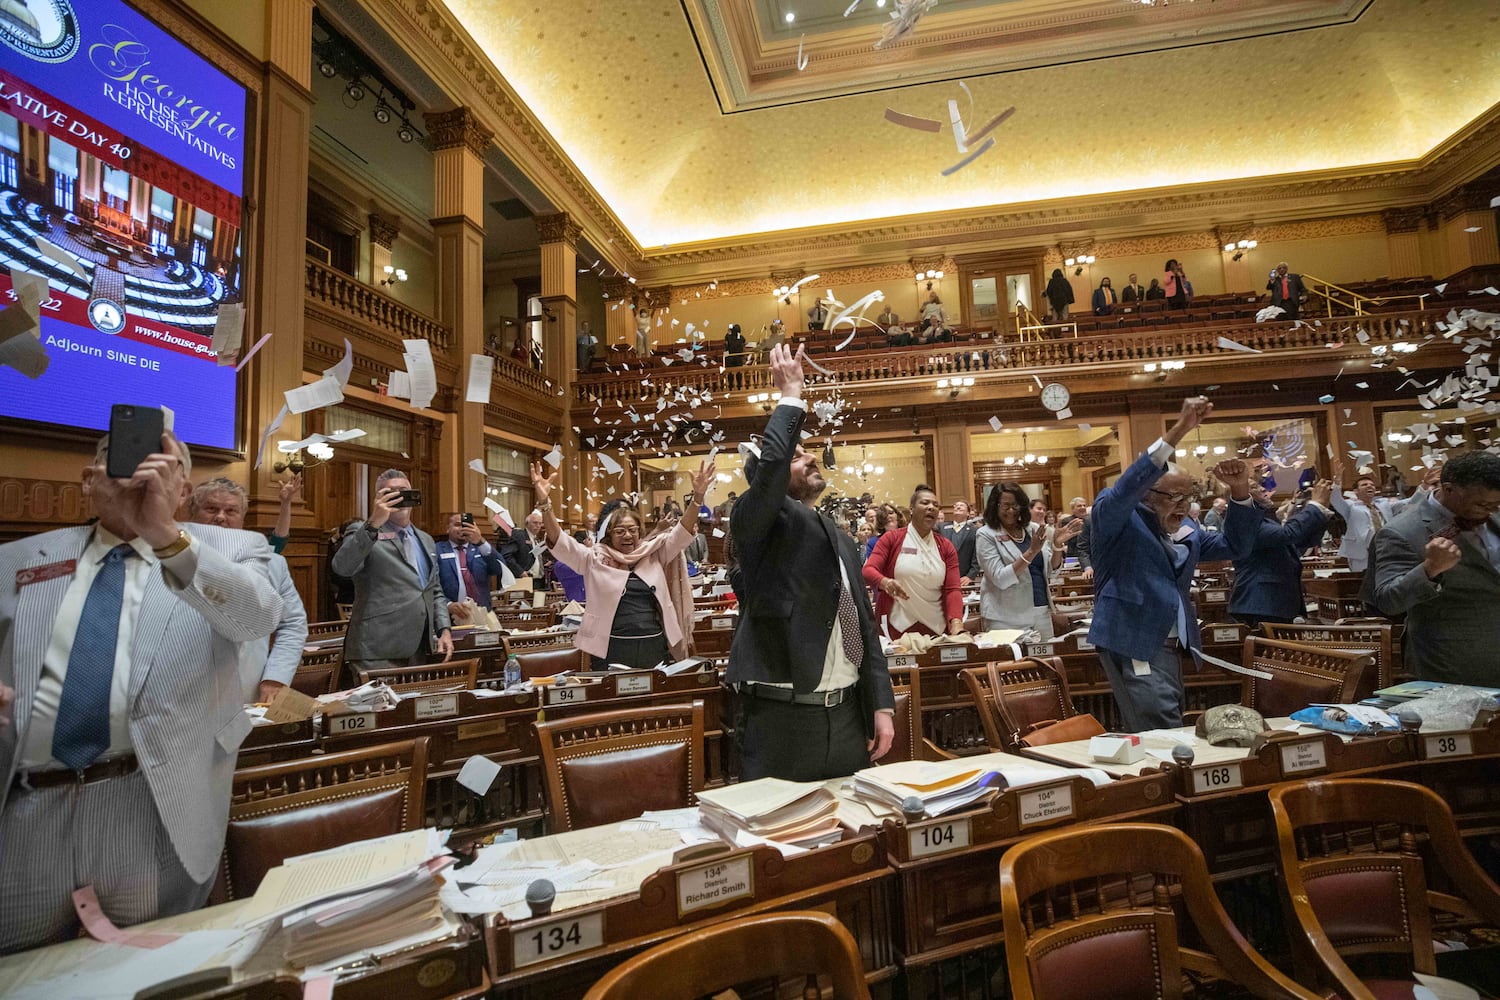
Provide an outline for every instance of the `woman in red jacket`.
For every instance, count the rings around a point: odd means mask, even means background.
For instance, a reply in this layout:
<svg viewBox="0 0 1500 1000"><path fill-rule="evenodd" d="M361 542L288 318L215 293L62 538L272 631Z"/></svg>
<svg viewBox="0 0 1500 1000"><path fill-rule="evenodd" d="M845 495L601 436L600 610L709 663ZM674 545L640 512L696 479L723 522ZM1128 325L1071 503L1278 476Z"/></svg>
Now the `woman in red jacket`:
<svg viewBox="0 0 1500 1000"><path fill-rule="evenodd" d="M880 535L862 570L865 582L878 590L875 613L892 639L909 632L933 635L964 631L958 558L954 545L934 530L941 512L940 501L930 487L920 484L912 494L909 524L904 528L893 528Z"/></svg>

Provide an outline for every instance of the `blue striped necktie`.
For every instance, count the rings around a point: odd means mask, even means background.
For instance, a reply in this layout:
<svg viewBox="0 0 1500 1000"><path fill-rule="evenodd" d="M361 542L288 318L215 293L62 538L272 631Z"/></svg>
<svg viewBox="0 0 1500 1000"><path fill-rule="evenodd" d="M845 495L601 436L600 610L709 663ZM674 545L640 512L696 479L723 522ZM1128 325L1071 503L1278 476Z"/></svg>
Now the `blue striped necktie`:
<svg viewBox="0 0 1500 1000"><path fill-rule="evenodd" d="M127 559L136 554L129 544L120 544L108 552L89 589L74 637L57 716L52 746L52 756L69 769L82 771L95 761L110 745L110 702Z"/></svg>

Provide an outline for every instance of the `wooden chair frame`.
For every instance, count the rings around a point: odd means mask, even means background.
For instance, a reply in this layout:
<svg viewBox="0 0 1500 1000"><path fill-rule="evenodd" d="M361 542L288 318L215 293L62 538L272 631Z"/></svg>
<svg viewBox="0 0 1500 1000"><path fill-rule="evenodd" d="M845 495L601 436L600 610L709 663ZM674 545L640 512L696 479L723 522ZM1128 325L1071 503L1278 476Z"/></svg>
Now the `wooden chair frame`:
<svg viewBox="0 0 1500 1000"><path fill-rule="evenodd" d="M821 972L831 977L831 995L838 1000L870 1000L859 950L849 930L835 917L817 911L787 911L733 919L677 937L626 961L599 980L586 994L584 1000L693 1000L738 984L805 974L804 1000L822 997L815 978Z"/></svg>
<svg viewBox="0 0 1500 1000"><path fill-rule="evenodd" d="M240 769L233 776L229 813L231 821L297 810L404 786L403 832L420 828L424 822L429 740L423 737L347 751ZM220 864L223 883L230 899L236 898L226 844ZM368 834L351 830L350 843Z"/></svg>
<svg viewBox="0 0 1500 1000"><path fill-rule="evenodd" d="M303 652L290 686L301 693L314 697L336 691L342 671L342 650L335 648L310 653Z"/></svg>
<svg viewBox="0 0 1500 1000"><path fill-rule="evenodd" d="M397 693L472 690L476 688L480 659L474 658L401 667L358 670L358 679L361 684L385 680Z"/></svg>
<svg viewBox="0 0 1500 1000"><path fill-rule="evenodd" d="M341 619L330 621L308 623L308 638L312 640L345 635L348 627L348 620Z"/></svg>
<svg viewBox="0 0 1500 1000"><path fill-rule="evenodd" d="M966 668L958 672L973 697L990 748L997 752L1016 752L1031 726L1030 720L1013 719L995 690L998 684L1009 690L1051 689L1056 695L1057 714L1048 719L1034 722L1059 721L1079 714L1072 701L1065 670L1060 657L1027 657L1018 661L992 662L983 666Z"/></svg>
<svg viewBox="0 0 1500 1000"><path fill-rule="evenodd" d="M571 805L564 779L563 762L643 746L684 743L688 752L688 788L684 789L687 805L696 804L696 793L705 787L705 741L704 704L700 699L690 703L631 708L539 722L535 726L545 781L552 833L572 831Z"/></svg>
<svg viewBox="0 0 1500 1000"><path fill-rule="evenodd" d="M1370 652L1375 658L1373 674L1367 670L1356 692L1356 700L1395 683L1394 672L1395 663L1393 625L1388 622L1361 624L1288 624L1264 622L1260 628L1266 638L1346 651Z"/></svg>
<svg viewBox="0 0 1500 1000"><path fill-rule="evenodd" d="M1448 805L1432 790L1412 783L1377 779L1315 779L1274 785L1268 793L1277 835L1278 855L1288 907L1297 924L1292 933L1294 959L1300 979L1322 978L1332 981L1349 1000L1375 1000L1375 996L1343 959L1345 955L1388 953L1409 955L1414 971L1436 975L1432 928L1434 911L1500 926L1500 890L1466 849ZM1308 896L1308 881L1345 871L1386 869L1399 879L1409 933L1402 939L1373 941L1337 948L1327 934ZM1346 825L1373 831L1382 826L1399 826L1396 849L1353 850L1346 835L1334 834L1347 848L1340 853L1305 858L1310 841L1298 835L1312 827L1323 828ZM1464 898L1428 890L1424 861L1417 848L1416 826L1423 829L1433 857L1455 886L1464 887Z"/></svg>
<svg viewBox="0 0 1500 1000"><path fill-rule="evenodd" d="M1246 675L1242 681L1241 704L1270 715L1281 714L1274 711L1266 712L1260 708L1261 699L1274 692L1275 675L1299 676L1318 682L1338 682L1337 694L1325 700L1330 703L1350 703L1356 700L1356 693L1367 670L1374 669L1374 654L1341 650L1247 635L1242 660L1243 666L1272 674L1274 679L1266 680Z"/></svg>
<svg viewBox="0 0 1500 1000"><path fill-rule="evenodd" d="M1178 1000L1182 995L1180 972L1185 971L1239 983L1257 996L1314 1000L1320 996L1285 977L1252 948L1227 915L1214 890L1202 852L1183 832L1169 826L1131 823L1067 828L1026 839L1001 856L999 874L1006 957L1013 1000L1045 1000L1048 994L1032 983L1033 960L1056 946L1094 934L1149 926L1159 946L1174 945L1172 953L1160 952L1160 996L1166 1000ZM1039 932L1033 916L1036 899L1063 885L1092 882L1097 894L1104 896L1101 879L1120 877L1124 898L1096 913L1079 913L1079 893L1046 897L1045 912L1050 925ZM1184 948L1178 942L1175 896L1209 951ZM1143 905L1137 903L1139 875L1154 878ZM1070 901L1073 913L1059 915L1053 910ZM1170 886L1158 879L1159 874L1172 878ZM1099 972L1107 980L1108 969Z"/></svg>

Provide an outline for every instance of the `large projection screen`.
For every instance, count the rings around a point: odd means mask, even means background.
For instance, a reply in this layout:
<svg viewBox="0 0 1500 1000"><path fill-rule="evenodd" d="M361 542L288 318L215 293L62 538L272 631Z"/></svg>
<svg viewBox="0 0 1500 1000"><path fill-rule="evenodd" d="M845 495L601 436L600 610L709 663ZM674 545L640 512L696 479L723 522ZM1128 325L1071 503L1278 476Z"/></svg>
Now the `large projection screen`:
<svg viewBox="0 0 1500 1000"><path fill-rule="evenodd" d="M47 357L46 370L34 379L11 366L0 366L0 417L93 430L107 430L111 404L164 405L174 411L177 434L194 445L236 449L236 375L233 365L220 364L210 345L220 307L242 301L247 90L122 0L0 0L0 306L16 305L11 276L19 270L46 277L50 292L41 305L38 337Z"/></svg>

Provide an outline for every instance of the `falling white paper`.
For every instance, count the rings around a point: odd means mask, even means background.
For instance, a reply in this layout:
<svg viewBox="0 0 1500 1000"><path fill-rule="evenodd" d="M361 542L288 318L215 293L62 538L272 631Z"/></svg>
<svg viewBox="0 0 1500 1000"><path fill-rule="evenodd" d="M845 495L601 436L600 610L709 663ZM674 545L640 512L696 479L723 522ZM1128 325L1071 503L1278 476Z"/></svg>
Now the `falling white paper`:
<svg viewBox="0 0 1500 1000"><path fill-rule="evenodd" d="M333 377L338 383L341 389L346 388L352 373L354 354L351 342L347 337L344 341L344 353L340 361L335 365L323 372L325 376Z"/></svg>
<svg viewBox="0 0 1500 1000"><path fill-rule="evenodd" d="M50 297L49 285L45 276L13 269L11 274L13 291L17 302L34 318L40 317L40 304Z"/></svg>
<svg viewBox="0 0 1500 1000"><path fill-rule="evenodd" d="M1248 353L1262 353L1262 351L1238 343L1225 337L1221 336L1217 338L1217 346L1222 349L1231 350Z"/></svg>
<svg viewBox="0 0 1500 1000"><path fill-rule="evenodd" d="M276 416L266 425L260 439L255 467L257 469L261 466L267 441L281 426L289 411L287 406L283 405Z"/></svg>
<svg viewBox="0 0 1500 1000"><path fill-rule="evenodd" d="M469 355L469 368L465 401L472 403L488 404L491 399L492 379L495 359L491 355L474 353Z"/></svg>
<svg viewBox="0 0 1500 1000"><path fill-rule="evenodd" d="M989 424L993 432L999 432L1002 427L1002 423L997 416L991 416L989 419Z"/></svg>
<svg viewBox="0 0 1500 1000"><path fill-rule="evenodd" d="M1057 412L1056 419L1061 420L1066 420L1072 418L1072 412L1070 408L1065 408Z"/></svg>
<svg viewBox="0 0 1500 1000"><path fill-rule="evenodd" d="M325 376L317 381L285 392L286 404L291 413L299 414L342 402L344 398L342 388L334 376Z"/></svg>
<svg viewBox="0 0 1500 1000"><path fill-rule="evenodd" d="M76 256L37 234L34 238L34 243L38 250L45 256L75 272L82 279L86 285L91 285L92 279Z"/></svg>
<svg viewBox="0 0 1500 1000"><path fill-rule="evenodd" d="M549 464L554 468L559 468L561 463L562 457L560 446L554 445L553 449L543 456L543 460Z"/></svg>
<svg viewBox="0 0 1500 1000"><path fill-rule="evenodd" d="M488 475L486 466L482 459L474 458L468 464L468 468L475 472L484 476Z"/></svg>
<svg viewBox="0 0 1500 1000"><path fill-rule="evenodd" d="M235 367L235 371L237 372L244 368L248 361L271 339L272 333L267 333L260 337L255 343L239 360Z"/></svg>
<svg viewBox="0 0 1500 1000"><path fill-rule="evenodd" d="M601 452L595 455L604 471L611 475L620 475L623 471L622 466L609 455Z"/></svg>
<svg viewBox="0 0 1500 1000"><path fill-rule="evenodd" d="M437 381L429 342L421 339L404 339L406 369L409 379L411 403L415 408L424 409L429 406L437 390Z"/></svg>
<svg viewBox="0 0 1500 1000"><path fill-rule="evenodd" d="M503 510L502 506L490 496L485 496L482 501L484 506L493 513L498 514Z"/></svg>
<svg viewBox="0 0 1500 1000"><path fill-rule="evenodd" d="M244 315L243 302L221 304L217 312L210 348L215 353L218 366L229 366L236 362L238 352L242 342Z"/></svg>
<svg viewBox="0 0 1500 1000"><path fill-rule="evenodd" d="M501 770L501 765L482 755L476 755L469 758L462 767L456 779L459 784L480 796L487 794Z"/></svg>
<svg viewBox="0 0 1500 1000"><path fill-rule="evenodd" d="M390 377L387 393L390 397L396 398L409 399L411 394L409 374L403 370L392 370Z"/></svg>

